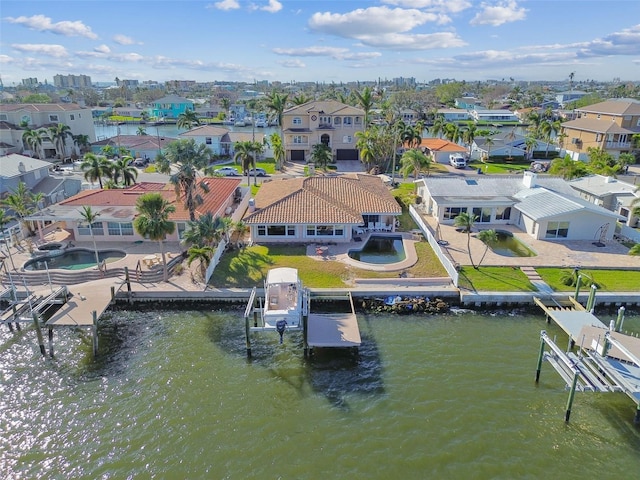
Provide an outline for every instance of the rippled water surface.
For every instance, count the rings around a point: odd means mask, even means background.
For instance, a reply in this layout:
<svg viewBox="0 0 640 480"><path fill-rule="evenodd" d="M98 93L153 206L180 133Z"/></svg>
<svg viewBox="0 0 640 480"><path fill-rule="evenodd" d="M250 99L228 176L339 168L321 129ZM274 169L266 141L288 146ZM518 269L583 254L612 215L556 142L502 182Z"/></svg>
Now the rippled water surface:
<svg viewBox="0 0 640 480"><path fill-rule="evenodd" d="M300 338L288 333L282 346L274 336L261 334L254 336L254 361L246 361L241 310L223 312L112 312L100 323L100 360L92 360L90 338L83 332L56 330L56 359L41 359L33 329L24 327L21 333L0 332L0 478L86 478L90 479L157 478L299 479L336 478L400 479L633 478L640 469L640 428L632 424L635 406L624 394L577 394L570 423L563 422L567 393L561 380L548 364L544 364L540 385L533 384L541 328L546 328L563 342L561 333L538 316L461 314L432 317L358 316L364 343L357 358L337 353L319 354L310 361L303 360ZM640 324L638 317L627 320L629 326Z"/></svg>

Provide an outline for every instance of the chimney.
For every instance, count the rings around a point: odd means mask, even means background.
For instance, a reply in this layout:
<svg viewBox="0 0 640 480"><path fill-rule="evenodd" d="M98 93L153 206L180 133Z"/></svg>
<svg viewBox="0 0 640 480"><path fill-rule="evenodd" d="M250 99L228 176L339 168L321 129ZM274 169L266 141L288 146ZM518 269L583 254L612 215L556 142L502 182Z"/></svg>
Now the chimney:
<svg viewBox="0 0 640 480"><path fill-rule="evenodd" d="M250 198L248 204L248 211L251 213L255 211L255 200L254 198Z"/></svg>
<svg viewBox="0 0 640 480"><path fill-rule="evenodd" d="M536 186L537 174L533 172L527 171L525 171L523 177L523 185L527 188L533 188Z"/></svg>

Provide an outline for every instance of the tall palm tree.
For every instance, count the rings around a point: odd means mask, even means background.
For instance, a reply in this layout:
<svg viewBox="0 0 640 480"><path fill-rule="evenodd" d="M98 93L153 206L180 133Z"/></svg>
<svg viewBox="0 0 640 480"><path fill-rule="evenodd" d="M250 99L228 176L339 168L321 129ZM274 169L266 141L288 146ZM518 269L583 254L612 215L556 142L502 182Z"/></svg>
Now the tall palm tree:
<svg viewBox="0 0 640 480"><path fill-rule="evenodd" d="M137 233L154 241L158 241L161 253L163 264L163 276L165 283L168 279L168 273L164 243L166 236L174 233L176 226L174 222L169 220L169 215L175 212L175 206L170 203L158 192L152 192L141 195L136 202L136 207L138 214L134 220L133 225Z"/></svg>
<svg viewBox="0 0 640 480"><path fill-rule="evenodd" d="M120 177L122 175L123 185L128 186L135 184L137 178L138 172L136 168L132 164L133 158L129 156L125 156L113 162L112 169L112 177L113 181L117 184Z"/></svg>
<svg viewBox="0 0 640 480"><path fill-rule="evenodd" d="M509 149L508 158L512 158L512 154L513 144L516 138L515 128L514 128L505 136L505 140L509 143Z"/></svg>
<svg viewBox="0 0 640 480"><path fill-rule="evenodd" d="M489 161L490 158L491 148L494 144L493 138L489 136L485 138L485 144L487 147L487 156L486 161Z"/></svg>
<svg viewBox="0 0 640 480"><path fill-rule="evenodd" d="M400 160L401 166L400 172L405 179L411 174L413 174L415 179L417 179L422 170L428 168L431 162L429 157L419 150L415 149L410 149L404 152Z"/></svg>
<svg viewBox="0 0 640 480"><path fill-rule="evenodd" d="M471 158L472 148L473 143L475 139L477 132L477 127L475 123L469 120L466 127L462 133L462 138L464 142L468 145L468 150L469 158Z"/></svg>
<svg viewBox="0 0 640 480"><path fill-rule="evenodd" d="M274 89L267 97L266 107L271 113L273 118L277 120L280 130L280 134L281 138L284 142L282 130L282 121L283 113L286 107L288 99L288 95L279 93Z"/></svg>
<svg viewBox="0 0 640 480"><path fill-rule="evenodd" d="M199 119L195 111L188 109L186 109L183 113L179 114L177 120L177 124L178 128L184 128L189 130L195 126L201 125Z"/></svg>
<svg viewBox="0 0 640 480"><path fill-rule="evenodd" d="M92 225L95 223L100 213L92 210L91 206L83 206L79 212L84 222L88 224L91 237L93 242L96 264L100 270L100 265L99 256L96 243Z"/></svg>
<svg viewBox="0 0 640 480"><path fill-rule="evenodd" d="M285 156L285 152L281 137L276 133L272 133L269 138L277 170L281 170L283 165Z"/></svg>
<svg viewBox="0 0 640 480"><path fill-rule="evenodd" d="M111 177L112 165L106 158L92 153L88 153L84 155L83 161L81 164L81 168L84 172L84 177L87 181L92 182L98 181L101 189L103 188L103 183L102 179Z"/></svg>
<svg viewBox="0 0 640 480"><path fill-rule="evenodd" d="M183 234L183 243L190 245L215 247L214 246L219 242L221 234L222 224L220 217L214 217L212 213L208 212L198 218L196 221L187 221L187 228Z"/></svg>
<svg viewBox="0 0 640 480"><path fill-rule="evenodd" d="M355 96L356 96L358 103L365 113L364 118L364 127L368 129L370 118L370 114L373 107L374 103L373 93L370 87L366 86L362 92L354 91Z"/></svg>
<svg viewBox="0 0 640 480"><path fill-rule="evenodd" d="M42 148L43 139L47 138L46 135L46 131L42 129L35 130L27 129L22 136L23 143L27 145L30 149L38 155L38 158L42 159L43 155Z"/></svg>
<svg viewBox="0 0 640 480"><path fill-rule="evenodd" d="M249 171L251 168L255 168L255 157L253 156L254 148L253 142L249 141L239 141L234 143L234 154L233 159L236 164L240 164L243 172L247 175L247 185L250 186L250 178Z"/></svg>
<svg viewBox="0 0 640 480"><path fill-rule="evenodd" d="M478 267L474 264L471 252L470 245L471 231L475 224L475 217L471 214L467 212L463 212L454 218L454 224L455 226L463 229L467 234L467 247L469 259L471 264L474 269Z"/></svg>
<svg viewBox="0 0 640 480"><path fill-rule="evenodd" d="M328 164L333 161L333 157L331 149L327 144L320 143L313 145L311 153L311 159L316 166L322 168L326 168Z"/></svg>
<svg viewBox="0 0 640 480"><path fill-rule="evenodd" d="M525 138L525 142L527 158L531 160L534 150L537 145L537 140L533 137L529 136Z"/></svg>
<svg viewBox="0 0 640 480"><path fill-rule="evenodd" d="M164 156L156 160L156 168L161 173L170 174L169 182L174 185L177 198L184 197L184 204L189 212L190 220L195 221L196 208L203 203L203 199L199 192L207 193L208 189L205 183L198 181L199 171L207 166L211 157L211 151L203 144L197 144L193 138L188 140L177 140L167 145Z"/></svg>
<svg viewBox="0 0 640 480"><path fill-rule="evenodd" d="M442 134L443 134L445 130L445 126L447 123L444 116L436 113L433 124L431 127L430 132L431 134L440 138Z"/></svg>
<svg viewBox="0 0 640 480"><path fill-rule="evenodd" d="M2 237L4 245L6 245L13 271L16 269L9 244L5 236L5 232L4 227L8 224L16 219L16 218L8 214L6 209L0 209L0 232L2 232Z"/></svg>
<svg viewBox="0 0 640 480"><path fill-rule="evenodd" d="M293 97L292 102L295 105L301 105L306 103L312 100L311 97L309 97L302 92Z"/></svg>
<svg viewBox="0 0 640 480"><path fill-rule="evenodd" d="M71 128L67 125L60 123L47 129L47 133L49 138L54 145L58 158L63 158L66 152L66 138L72 138Z"/></svg>
<svg viewBox="0 0 640 480"><path fill-rule="evenodd" d="M477 233L477 238L485 244L485 249L482 256L477 265L477 269L479 268L486 255L491 244L494 244L498 242L498 239L496 231L492 229L487 230L483 230Z"/></svg>
<svg viewBox="0 0 640 480"><path fill-rule="evenodd" d="M446 123L444 126L444 137L448 140L454 143L458 143L462 137L462 133L458 125L454 123Z"/></svg>

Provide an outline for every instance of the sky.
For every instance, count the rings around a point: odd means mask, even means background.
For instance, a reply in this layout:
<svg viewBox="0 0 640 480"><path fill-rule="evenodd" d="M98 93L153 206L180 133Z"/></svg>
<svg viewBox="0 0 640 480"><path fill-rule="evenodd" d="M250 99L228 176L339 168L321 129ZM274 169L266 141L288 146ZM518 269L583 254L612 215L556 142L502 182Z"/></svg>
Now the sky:
<svg viewBox="0 0 640 480"><path fill-rule="evenodd" d="M572 73L574 81L640 81L640 0L373 0L365 1L343 0L80 0L0 1L0 75L5 86L16 85L30 76L51 83L55 74L88 74L94 82L113 82L115 78L164 81L170 80L221 81L344 82L413 77L420 83L439 78L472 81L499 79L565 81Z"/></svg>

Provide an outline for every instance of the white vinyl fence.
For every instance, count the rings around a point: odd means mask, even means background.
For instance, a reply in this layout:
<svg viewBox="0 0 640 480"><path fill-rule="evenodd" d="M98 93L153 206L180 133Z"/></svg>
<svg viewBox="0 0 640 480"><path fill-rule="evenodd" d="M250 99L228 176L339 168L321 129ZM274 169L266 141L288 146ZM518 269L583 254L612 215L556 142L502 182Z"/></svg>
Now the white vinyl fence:
<svg viewBox="0 0 640 480"><path fill-rule="evenodd" d="M633 241L640 244L640 231L622 224L618 224L618 228L616 228L616 233Z"/></svg>
<svg viewBox="0 0 640 480"><path fill-rule="evenodd" d="M411 216L417 224L427 239L429 243L446 270L455 286L458 287L458 282L459 274L455 266L446 254L443 252L441 247L420 215L413 205L409 205L409 211Z"/></svg>

